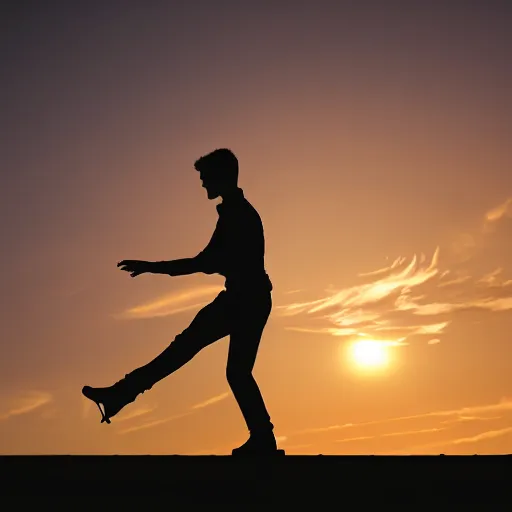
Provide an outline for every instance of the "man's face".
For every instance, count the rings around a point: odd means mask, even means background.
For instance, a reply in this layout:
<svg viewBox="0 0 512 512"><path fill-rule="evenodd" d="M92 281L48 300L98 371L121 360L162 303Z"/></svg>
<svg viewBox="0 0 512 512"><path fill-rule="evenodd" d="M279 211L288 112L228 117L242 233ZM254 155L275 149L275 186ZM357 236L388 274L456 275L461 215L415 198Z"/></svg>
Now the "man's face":
<svg viewBox="0 0 512 512"><path fill-rule="evenodd" d="M202 182L202 186L206 189L208 199L216 199L220 194L219 186L218 182L214 179L212 179L212 176L207 173L201 172L200 174L200 178Z"/></svg>

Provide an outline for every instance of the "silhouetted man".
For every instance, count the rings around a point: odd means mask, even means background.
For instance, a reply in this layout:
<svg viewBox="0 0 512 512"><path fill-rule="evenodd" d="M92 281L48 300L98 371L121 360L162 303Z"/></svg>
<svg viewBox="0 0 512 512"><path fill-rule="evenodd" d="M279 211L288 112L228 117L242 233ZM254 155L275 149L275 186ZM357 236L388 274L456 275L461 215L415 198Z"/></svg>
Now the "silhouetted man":
<svg viewBox="0 0 512 512"><path fill-rule="evenodd" d="M263 226L259 214L244 196L242 189L238 187L238 159L229 149L218 149L196 160L194 167L198 171L209 199L222 198L222 203L217 205L219 217L212 238L204 250L194 257L169 261L153 262L134 260L123 260L117 265L134 277L144 273L164 274L177 276L195 273L219 274L225 277L225 289L208 305L201 309L189 326L157 357L144 366L133 371L110 387L96 388L85 386L82 391L85 396L96 403L102 415L102 422L110 423L110 419L140 394L187 363L203 348L228 335L230 340L226 374L228 382L243 415L250 433L248 441L232 451L233 455L273 453L277 450L272 424L259 389L252 373L261 337L272 307L272 284L265 270L264 259L265 246Z"/></svg>

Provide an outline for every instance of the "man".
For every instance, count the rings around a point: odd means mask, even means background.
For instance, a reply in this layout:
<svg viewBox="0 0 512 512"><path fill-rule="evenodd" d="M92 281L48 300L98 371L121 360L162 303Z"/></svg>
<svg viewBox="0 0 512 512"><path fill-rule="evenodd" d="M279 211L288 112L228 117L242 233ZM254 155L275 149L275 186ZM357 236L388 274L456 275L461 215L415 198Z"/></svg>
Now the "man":
<svg viewBox="0 0 512 512"><path fill-rule="evenodd" d="M244 196L243 190L238 187L238 159L229 149L218 149L196 160L194 165L210 200L221 197L222 201L217 207L219 217L213 236L204 250L194 257L169 261L153 262L134 260L123 260L117 265L133 277L146 273L163 274L177 276L195 273L219 274L225 277L225 289L208 305L201 309L189 326L157 357L144 366L133 371L112 386L103 388L84 387L81 393L96 403L102 415L102 422L107 422L127 404L133 402L138 394L150 389L156 383L180 368L205 347L229 334L230 340L226 373L228 382L243 415L250 433L248 441L232 451L232 455L277 453L277 449L271 421L259 389L252 373L261 337L272 307L272 284L265 270L264 259L265 246L263 225L260 216Z"/></svg>

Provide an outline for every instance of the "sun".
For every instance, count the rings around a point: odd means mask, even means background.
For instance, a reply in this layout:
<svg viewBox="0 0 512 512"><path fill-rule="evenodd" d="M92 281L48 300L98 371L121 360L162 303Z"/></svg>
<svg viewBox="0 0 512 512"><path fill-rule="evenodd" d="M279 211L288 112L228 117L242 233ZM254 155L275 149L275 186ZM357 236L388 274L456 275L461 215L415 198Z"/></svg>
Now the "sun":
<svg viewBox="0 0 512 512"><path fill-rule="evenodd" d="M370 340L365 340L363 341L359 341L354 343L351 348L351 354L353 362L360 368L365 369L379 369L388 365L389 359L389 353L386 344L378 341Z"/></svg>

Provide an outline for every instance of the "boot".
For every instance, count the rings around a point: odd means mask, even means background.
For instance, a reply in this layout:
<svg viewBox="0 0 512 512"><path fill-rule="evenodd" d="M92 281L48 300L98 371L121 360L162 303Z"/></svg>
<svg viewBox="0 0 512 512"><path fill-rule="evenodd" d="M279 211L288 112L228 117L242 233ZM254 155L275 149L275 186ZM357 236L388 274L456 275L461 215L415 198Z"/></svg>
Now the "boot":
<svg viewBox="0 0 512 512"><path fill-rule="evenodd" d="M96 388L89 386L84 386L81 393L87 398L95 402L99 409L102 416L101 423L105 422L111 424L110 418L114 416L128 404L134 402L137 396L142 393L151 388L151 385L143 385L141 379L136 377L135 371L127 375L123 379L108 387ZM104 411L100 408L100 403L103 404Z"/></svg>
<svg viewBox="0 0 512 512"><path fill-rule="evenodd" d="M251 432L248 440L241 446L232 450L232 455L238 456L267 455L284 454L284 450L278 450L276 440L272 430L266 430L262 431L257 431Z"/></svg>

